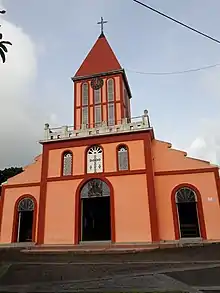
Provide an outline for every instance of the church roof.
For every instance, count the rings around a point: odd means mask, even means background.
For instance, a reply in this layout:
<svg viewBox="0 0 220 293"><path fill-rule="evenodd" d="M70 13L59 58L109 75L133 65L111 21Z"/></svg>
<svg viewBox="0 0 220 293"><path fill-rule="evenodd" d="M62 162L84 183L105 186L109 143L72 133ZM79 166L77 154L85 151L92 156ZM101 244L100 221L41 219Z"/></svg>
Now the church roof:
<svg viewBox="0 0 220 293"><path fill-rule="evenodd" d="M104 34L102 33L96 42L87 56L78 70L75 75L75 77L86 76L117 70L121 70L122 68L117 59L106 38Z"/></svg>

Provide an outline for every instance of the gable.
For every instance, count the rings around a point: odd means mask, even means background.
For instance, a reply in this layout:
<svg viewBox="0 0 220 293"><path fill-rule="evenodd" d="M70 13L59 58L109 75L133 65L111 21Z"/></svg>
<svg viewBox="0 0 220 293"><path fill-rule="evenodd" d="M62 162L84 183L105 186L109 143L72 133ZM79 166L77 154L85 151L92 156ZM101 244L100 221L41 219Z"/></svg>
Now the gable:
<svg viewBox="0 0 220 293"><path fill-rule="evenodd" d="M172 145L170 143L157 140L153 140L152 143L152 152L155 172L162 171L183 170L191 169L210 168L217 167L214 165L210 164L210 162L201 160L195 158L187 157L187 153L183 151L174 149L172 149Z"/></svg>
<svg viewBox="0 0 220 293"><path fill-rule="evenodd" d="M24 170L23 172L9 179L8 178L7 184L11 185L12 184L20 184L31 183L35 183L40 182L41 178L41 171L42 159L42 155L40 155L35 158L33 163L23 168Z"/></svg>

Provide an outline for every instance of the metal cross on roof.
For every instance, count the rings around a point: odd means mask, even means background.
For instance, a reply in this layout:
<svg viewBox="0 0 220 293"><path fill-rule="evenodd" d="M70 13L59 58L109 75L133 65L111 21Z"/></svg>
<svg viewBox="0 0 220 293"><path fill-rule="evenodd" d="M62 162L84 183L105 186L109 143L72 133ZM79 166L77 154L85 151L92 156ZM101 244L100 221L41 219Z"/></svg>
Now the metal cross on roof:
<svg viewBox="0 0 220 293"><path fill-rule="evenodd" d="M105 24L109 21L104 21L103 17L101 17L101 21L96 24L102 25L101 26L101 34L103 34L104 27L104 23Z"/></svg>

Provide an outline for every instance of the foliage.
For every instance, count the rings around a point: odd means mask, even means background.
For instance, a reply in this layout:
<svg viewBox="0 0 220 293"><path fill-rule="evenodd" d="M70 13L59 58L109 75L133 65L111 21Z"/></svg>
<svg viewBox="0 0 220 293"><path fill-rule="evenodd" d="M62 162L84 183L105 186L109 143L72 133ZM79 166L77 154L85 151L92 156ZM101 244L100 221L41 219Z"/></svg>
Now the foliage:
<svg viewBox="0 0 220 293"><path fill-rule="evenodd" d="M5 182L10 178L24 171L23 170L21 167L11 167L9 168L5 168L4 170L0 170L0 184L4 183Z"/></svg>
<svg viewBox="0 0 220 293"><path fill-rule="evenodd" d="M3 63L5 63L6 59L5 53L9 52L8 51L7 47L5 46L8 45L12 45L12 43L8 41L4 41L0 41L0 56L2 60ZM0 34L0 40L2 40L3 37L1 33Z"/></svg>
<svg viewBox="0 0 220 293"><path fill-rule="evenodd" d="M3 36L1 32L0 35L0 56L2 60L3 63L5 63L6 59L6 57L5 53L9 52L8 51L8 50L6 46L7 45L12 45L12 43L8 41L3 41L2 38L3 40ZM0 11L0 14L5 14L6 12L7 11L4 10ZM1 28L1 24L0 26Z"/></svg>

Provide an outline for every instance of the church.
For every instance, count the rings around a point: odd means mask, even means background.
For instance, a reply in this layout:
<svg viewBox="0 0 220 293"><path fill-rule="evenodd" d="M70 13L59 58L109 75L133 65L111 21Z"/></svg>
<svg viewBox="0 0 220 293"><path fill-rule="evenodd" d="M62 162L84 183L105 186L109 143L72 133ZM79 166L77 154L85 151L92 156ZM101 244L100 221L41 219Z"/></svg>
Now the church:
<svg viewBox="0 0 220 293"><path fill-rule="evenodd" d="M155 136L147 110L143 109L140 117L132 117L130 103L132 96L127 76L103 33L103 19L101 34L75 74L72 78L74 91L74 127L64 126L52 129L49 124L45 124L44 135L40 141L42 152L31 164L25 167L23 172L3 183L0 201L0 245L11 245L26 243L41 245L75 245L99 243L145 245L155 243L179 243L183 241L216 242L220 241L220 206L219 173L218 167L208 162L188 157L184 151L173 149L171 143L158 140Z"/></svg>

